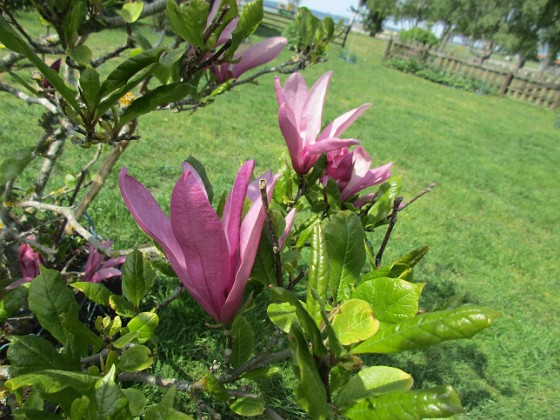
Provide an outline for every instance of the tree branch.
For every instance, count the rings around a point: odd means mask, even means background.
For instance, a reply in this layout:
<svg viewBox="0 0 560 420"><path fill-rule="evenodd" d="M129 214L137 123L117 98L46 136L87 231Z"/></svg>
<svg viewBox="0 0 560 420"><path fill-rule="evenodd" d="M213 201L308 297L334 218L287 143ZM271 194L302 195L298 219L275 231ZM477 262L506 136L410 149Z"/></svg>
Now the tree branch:
<svg viewBox="0 0 560 420"><path fill-rule="evenodd" d="M377 255L376 256L376 267L379 268L381 264L381 262L385 248L389 240L393 228L397 221L397 216L399 207L404 197L396 197L393 204L393 211L390 220L389 225L384 238Z"/></svg>
<svg viewBox="0 0 560 420"><path fill-rule="evenodd" d="M11 86L0 83L0 91L8 93L26 102L31 105L36 104L40 105L47 109L50 113L57 114L59 111L55 104L54 104L45 98L40 98L28 95L25 93ZM0 70L2 64L0 62Z"/></svg>

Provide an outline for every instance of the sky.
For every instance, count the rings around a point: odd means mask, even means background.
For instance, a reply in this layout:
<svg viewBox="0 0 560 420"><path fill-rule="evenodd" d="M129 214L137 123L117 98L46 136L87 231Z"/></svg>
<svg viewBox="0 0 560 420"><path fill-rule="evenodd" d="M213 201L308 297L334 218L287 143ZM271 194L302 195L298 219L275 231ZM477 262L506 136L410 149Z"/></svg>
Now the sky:
<svg viewBox="0 0 560 420"><path fill-rule="evenodd" d="M351 17L352 14L350 10L351 6L357 7L359 0L302 0L301 5L318 11L325 12L345 17Z"/></svg>

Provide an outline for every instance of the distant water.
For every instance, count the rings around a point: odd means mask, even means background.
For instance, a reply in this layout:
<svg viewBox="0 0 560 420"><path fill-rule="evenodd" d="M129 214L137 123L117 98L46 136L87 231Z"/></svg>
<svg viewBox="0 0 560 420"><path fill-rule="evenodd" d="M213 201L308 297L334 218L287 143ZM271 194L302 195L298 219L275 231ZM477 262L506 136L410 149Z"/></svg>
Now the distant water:
<svg viewBox="0 0 560 420"><path fill-rule="evenodd" d="M349 19L344 17L314 10L310 9L312 13L312 14L321 19L325 18L326 17L331 17L335 22L336 24L341 18L347 26L348 23L349 25ZM280 2L274 1L264 1L264 6L268 8L272 8L276 9L277 7ZM282 3L287 4L287 1Z"/></svg>

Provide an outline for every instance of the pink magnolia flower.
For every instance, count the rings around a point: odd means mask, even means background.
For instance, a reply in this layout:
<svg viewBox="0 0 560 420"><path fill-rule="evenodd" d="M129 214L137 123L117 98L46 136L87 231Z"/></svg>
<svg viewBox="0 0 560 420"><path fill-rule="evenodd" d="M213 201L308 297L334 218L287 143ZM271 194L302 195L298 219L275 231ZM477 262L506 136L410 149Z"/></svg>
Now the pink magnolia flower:
<svg viewBox="0 0 560 420"><path fill-rule="evenodd" d="M279 107L278 115L279 125L288 147L293 167L298 174L304 175L311 169L322 153L323 153L360 143L355 139L344 139L338 138L371 104L365 104L342 115L331 122L324 130L320 132L322 121L322 114L325 98L332 72L328 72L315 83L308 92L305 81L300 73L294 73L287 79L283 89L278 77L274 80Z"/></svg>
<svg viewBox="0 0 560 420"><path fill-rule="evenodd" d="M231 192L226 200L221 221L209 202L202 180L193 167L186 163L183 166L184 172L177 182L172 193L170 205L170 218L166 216L148 190L134 178L127 174L126 168L122 169L119 178L119 183L124 200L129 210L142 230L152 238L162 248L183 285L208 314L217 321L228 324L233 320L242 300L244 290L256 255L265 218L261 198L257 197L243 218L243 207L248 191L249 183L254 166L254 161L247 161L242 166L237 175ZM271 182L267 182L267 195L270 200L276 179L275 175L269 177Z"/></svg>
<svg viewBox="0 0 560 420"><path fill-rule="evenodd" d="M121 265L125 262L126 258L125 256L111 258L104 262L105 256L101 253L90 243L88 248L89 253L84 270L85 273L82 281L87 282L99 282L108 278L119 277L122 275L121 271L114 267ZM112 243L111 241L105 241L101 244L108 249Z"/></svg>
<svg viewBox="0 0 560 420"><path fill-rule="evenodd" d="M346 147L338 150L332 151L327 154L327 159L326 176L331 177L338 185L343 201L349 198L360 191L366 188L383 182L391 176L390 169L393 163L391 162L377 168L371 169L371 157L362 146L359 146L350 151Z"/></svg>
<svg viewBox="0 0 560 420"><path fill-rule="evenodd" d="M24 283L30 282L40 274L40 265L44 263L44 258L28 244L22 243L18 250L18 256L20 271L22 277L9 285L6 289L11 290L16 288ZM28 239L36 239L32 234Z"/></svg>
<svg viewBox="0 0 560 420"><path fill-rule="evenodd" d="M264 64L272 60L277 57L287 44L287 38L281 37L272 37L255 44L243 51L237 51L234 56L235 63L224 63L220 65L216 65L212 66L212 70L217 79L220 83L230 79L237 79L244 73L254 68Z"/></svg>

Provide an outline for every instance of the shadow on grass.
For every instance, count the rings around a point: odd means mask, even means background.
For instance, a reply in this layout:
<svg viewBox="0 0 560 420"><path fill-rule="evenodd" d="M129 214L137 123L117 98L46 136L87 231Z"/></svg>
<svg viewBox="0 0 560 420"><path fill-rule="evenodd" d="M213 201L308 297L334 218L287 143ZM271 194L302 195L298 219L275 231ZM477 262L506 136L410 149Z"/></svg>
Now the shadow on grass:
<svg viewBox="0 0 560 420"><path fill-rule="evenodd" d="M255 32L256 35L265 38L280 36L282 31L279 28L267 25L268 24L264 23L259 26Z"/></svg>

